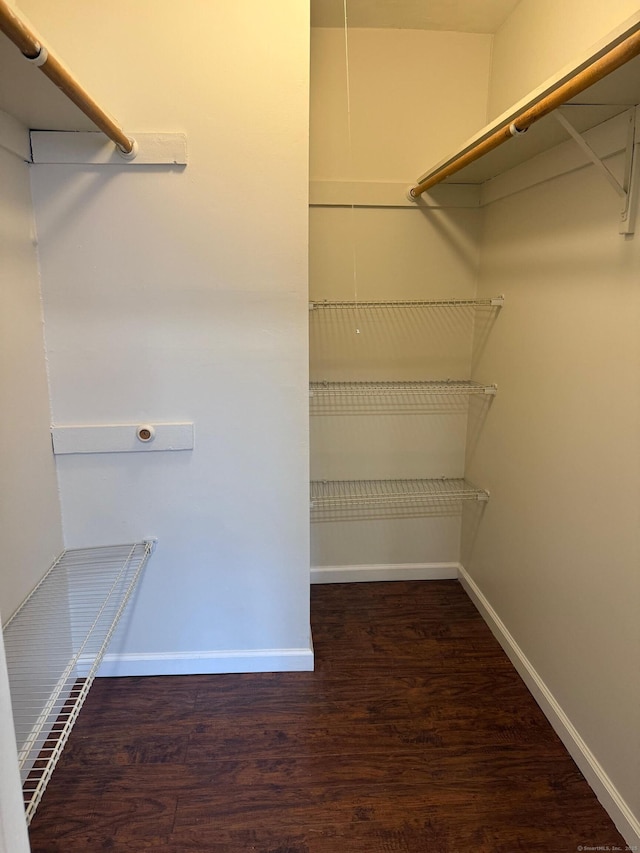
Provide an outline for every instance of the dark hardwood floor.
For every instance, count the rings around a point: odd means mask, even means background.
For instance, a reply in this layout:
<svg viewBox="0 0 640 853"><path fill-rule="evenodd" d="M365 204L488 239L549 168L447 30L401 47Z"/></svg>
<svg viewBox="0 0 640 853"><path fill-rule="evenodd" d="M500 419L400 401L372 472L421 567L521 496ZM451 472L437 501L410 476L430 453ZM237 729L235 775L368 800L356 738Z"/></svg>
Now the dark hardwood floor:
<svg viewBox="0 0 640 853"><path fill-rule="evenodd" d="M314 673L155 677L96 680L31 826L32 853L95 853L102 850L171 853L473 853L572 853L582 846L626 845L464 592L456 581L315 586L312 591L312 622L317 667Z"/></svg>

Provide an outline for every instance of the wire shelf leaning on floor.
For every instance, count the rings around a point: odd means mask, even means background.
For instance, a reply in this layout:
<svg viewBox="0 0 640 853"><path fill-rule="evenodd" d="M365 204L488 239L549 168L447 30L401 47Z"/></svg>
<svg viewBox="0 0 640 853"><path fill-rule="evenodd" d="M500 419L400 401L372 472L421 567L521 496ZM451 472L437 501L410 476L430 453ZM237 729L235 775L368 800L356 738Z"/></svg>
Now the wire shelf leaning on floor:
<svg viewBox="0 0 640 853"><path fill-rule="evenodd" d="M154 546L152 541L125 545L67 550L57 559L37 586L6 623L3 630L15 729L27 822L31 821L81 708L119 620L139 580Z"/></svg>

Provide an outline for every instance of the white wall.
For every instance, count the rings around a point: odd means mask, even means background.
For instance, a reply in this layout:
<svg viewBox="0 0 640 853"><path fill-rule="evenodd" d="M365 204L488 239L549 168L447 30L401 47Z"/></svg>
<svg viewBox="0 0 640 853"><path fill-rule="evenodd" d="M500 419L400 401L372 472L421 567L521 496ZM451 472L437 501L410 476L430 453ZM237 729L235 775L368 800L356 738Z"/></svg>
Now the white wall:
<svg viewBox="0 0 640 853"><path fill-rule="evenodd" d="M348 138L344 33L339 29L312 29L310 174L316 182L356 181L358 193L387 182L398 182L400 201L410 183L458 141L484 123L491 42L490 36L425 31L352 29L348 33L352 153ZM310 216L310 296L314 300L474 298L478 262L480 214L479 209L421 210L415 208L349 207L358 198L336 182L338 205L313 207ZM388 315L349 317L344 313L311 317L311 377L316 380L370 380L463 378L469 375L473 311L398 311ZM395 414L391 409L345 414L344 406L311 419L311 467L313 479L373 479L377 478L463 476L466 408L452 398L442 407L425 407L420 414ZM327 521L312 525L312 564L318 566L456 563L459 558L460 517L450 513L428 518ZM354 252L357 272L354 282Z"/></svg>
<svg viewBox="0 0 640 853"><path fill-rule="evenodd" d="M348 29L352 156L348 155L347 98L344 31L337 28L313 28L311 40L311 125L310 170L312 179L343 179L373 181L406 181L407 185L427 168L449 153L450 149L485 123L489 66L492 37L484 34L388 29Z"/></svg>
<svg viewBox="0 0 640 853"><path fill-rule="evenodd" d="M613 0L606 2L599 0L521 0L496 34L493 46L491 87L489 95L488 118L493 119L556 73L629 17L638 12L638 0Z"/></svg>
<svg viewBox="0 0 640 853"><path fill-rule="evenodd" d="M463 563L601 767L635 819L619 824L630 840L638 829L640 752L638 661L640 657L640 624L638 620L640 544L640 351L639 234L625 240L618 233L620 199L590 166L491 205L485 214L480 293L505 292L506 304L476 361L474 379L497 381L500 390L488 419L469 445L468 474L492 491L482 521L466 519ZM520 4L495 41L498 56L507 32L522 56L533 34L524 26L537 2ZM547 7L546 32L552 42L565 32L564 4L556 4L557 16ZM512 86L506 76L493 82L494 93ZM559 65L568 58L555 53Z"/></svg>
<svg viewBox="0 0 640 853"><path fill-rule="evenodd" d="M131 131L182 131L188 135L189 166L182 168L33 166L33 186L40 250L54 423L81 424L194 421L196 437L194 452L70 456L57 458L67 546L84 546L158 536L159 542L126 628L114 650L129 656L126 671L177 671L213 667L252 667L251 650L299 650L309 666L307 363L308 8L295 0L190 3L178 16L169 1L109 4L25 0L22 6L93 95ZM224 659L227 650L248 652L236 662ZM276 652L266 665L288 668ZM214 656L202 663L192 656L200 651Z"/></svg>
<svg viewBox="0 0 640 853"><path fill-rule="evenodd" d="M0 568L0 621L5 621L36 584L63 547L60 510L49 428L50 421L40 294L27 163L0 145L0 288L0 456L0 539L3 549L3 559ZM16 746L2 637L0 633L0 850L7 853L29 850L17 763ZM18 126L12 125L14 139Z"/></svg>
<svg viewBox="0 0 640 853"><path fill-rule="evenodd" d="M467 526L463 563L636 815L640 813L638 787L640 686L635 673L640 655L640 632L638 619L640 543L637 520L640 512L640 347L638 340L640 313L637 272L640 257L638 240L624 241L617 233L618 199L599 176L578 172L495 204L488 209L480 293L505 292L506 304L490 336L473 378L498 382L499 393L468 462L468 475L492 491L481 524Z"/></svg>
<svg viewBox="0 0 640 853"><path fill-rule="evenodd" d="M46 373L41 304L30 192L28 166L18 157L0 146L0 258L0 407L2 414L0 425L0 539L3 549L3 558L0 570L0 613L4 623L36 584L62 549L62 530L54 461L51 447L49 401Z"/></svg>

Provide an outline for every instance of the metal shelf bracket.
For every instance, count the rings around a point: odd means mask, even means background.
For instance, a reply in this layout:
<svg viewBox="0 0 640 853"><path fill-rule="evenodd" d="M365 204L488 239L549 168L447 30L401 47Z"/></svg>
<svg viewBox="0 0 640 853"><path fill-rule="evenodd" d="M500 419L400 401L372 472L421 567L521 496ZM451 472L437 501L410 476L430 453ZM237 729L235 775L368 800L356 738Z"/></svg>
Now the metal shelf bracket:
<svg viewBox="0 0 640 853"><path fill-rule="evenodd" d="M582 134L574 127L560 109L552 113L555 119L566 131L622 200L619 232L623 235L633 234L635 227L635 218L637 186L638 157L636 139L636 119L637 107L632 107L627 112L627 137L625 147L625 160L624 175L622 184L604 162L591 147Z"/></svg>

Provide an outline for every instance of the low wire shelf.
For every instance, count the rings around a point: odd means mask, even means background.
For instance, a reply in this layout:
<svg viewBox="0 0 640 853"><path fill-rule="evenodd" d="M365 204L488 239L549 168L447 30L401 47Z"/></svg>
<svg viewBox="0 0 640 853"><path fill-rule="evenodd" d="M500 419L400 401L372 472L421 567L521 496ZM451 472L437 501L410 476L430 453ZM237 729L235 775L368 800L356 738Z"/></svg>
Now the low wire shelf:
<svg viewBox="0 0 640 853"><path fill-rule="evenodd" d="M55 561L37 586L10 618L3 630L19 762L27 822L31 821L81 708L119 620L139 580L153 548L152 541L124 545L67 550Z"/></svg>
<svg viewBox="0 0 640 853"><path fill-rule="evenodd" d="M490 492L478 488L464 479L442 479L395 479L373 480L320 480L311 482L311 505L312 519L326 511L349 510L355 508L380 508L387 507L412 509L461 501L488 501Z"/></svg>

